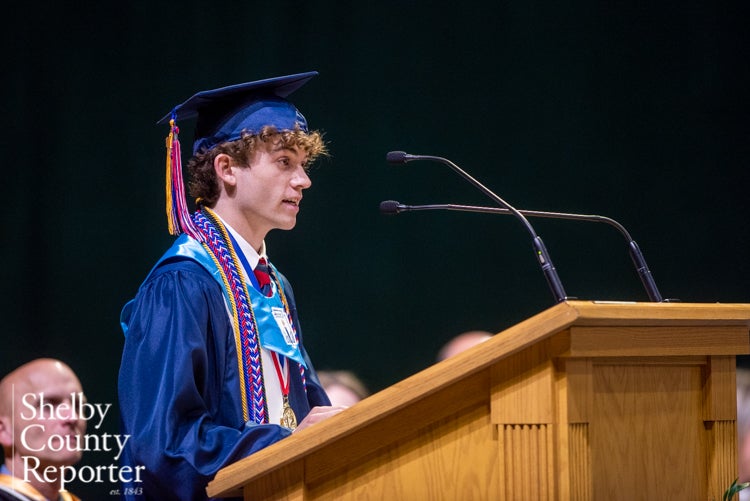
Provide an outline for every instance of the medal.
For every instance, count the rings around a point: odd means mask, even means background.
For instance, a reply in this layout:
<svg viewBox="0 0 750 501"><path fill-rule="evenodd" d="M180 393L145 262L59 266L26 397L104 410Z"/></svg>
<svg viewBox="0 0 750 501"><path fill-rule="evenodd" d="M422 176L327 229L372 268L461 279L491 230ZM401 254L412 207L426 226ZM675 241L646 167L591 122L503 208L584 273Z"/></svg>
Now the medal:
<svg viewBox="0 0 750 501"><path fill-rule="evenodd" d="M288 395L283 395L283 406L282 415L280 421L281 426L294 430L297 426L296 417L293 410L289 404Z"/></svg>
<svg viewBox="0 0 750 501"><path fill-rule="evenodd" d="M283 373L278 354L272 351L271 353L276 371L279 380L283 398L282 414L281 415L280 422L281 426L294 430L297 426L296 416L289 402L289 390L290 386L289 375L289 361L287 360L283 367Z"/></svg>

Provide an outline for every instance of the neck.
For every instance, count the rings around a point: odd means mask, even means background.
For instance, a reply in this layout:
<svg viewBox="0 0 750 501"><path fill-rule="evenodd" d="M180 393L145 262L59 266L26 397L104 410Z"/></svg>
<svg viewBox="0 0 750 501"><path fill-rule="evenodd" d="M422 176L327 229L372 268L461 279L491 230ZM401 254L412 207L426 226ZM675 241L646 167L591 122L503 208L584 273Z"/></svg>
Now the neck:
<svg viewBox="0 0 750 501"><path fill-rule="evenodd" d="M24 476L25 467L23 459L19 456L5 457L5 466L10 470L11 474L15 474L14 478L20 483L35 488L46 500L55 500L59 499L59 493L61 486L61 482L59 477L57 481L47 483L40 480L40 476L33 473ZM39 465L36 471L45 471L46 467Z"/></svg>
<svg viewBox="0 0 750 501"><path fill-rule="evenodd" d="M231 205L222 203L220 199L212 210L219 216L246 240L256 251L260 252L262 244L267 232L256 228L241 212L237 210Z"/></svg>

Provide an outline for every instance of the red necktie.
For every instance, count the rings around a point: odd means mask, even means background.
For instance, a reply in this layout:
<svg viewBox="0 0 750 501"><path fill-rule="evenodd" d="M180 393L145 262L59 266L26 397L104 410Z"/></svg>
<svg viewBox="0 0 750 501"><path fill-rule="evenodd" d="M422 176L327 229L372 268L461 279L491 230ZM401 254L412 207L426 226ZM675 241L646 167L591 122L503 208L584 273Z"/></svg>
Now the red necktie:
<svg viewBox="0 0 750 501"><path fill-rule="evenodd" d="M254 274L258 282L260 290L265 296L270 297L271 293L271 288L270 283L271 283L268 264L265 258L260 258L258 264L254 270Z"/></svg>

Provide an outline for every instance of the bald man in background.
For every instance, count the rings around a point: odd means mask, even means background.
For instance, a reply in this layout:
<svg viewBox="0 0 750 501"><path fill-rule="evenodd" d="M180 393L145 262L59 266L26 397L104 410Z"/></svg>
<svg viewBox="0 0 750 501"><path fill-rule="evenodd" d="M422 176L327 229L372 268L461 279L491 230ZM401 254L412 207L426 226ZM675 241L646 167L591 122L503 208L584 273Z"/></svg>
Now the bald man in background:
<svg viewBox="0 0 750 501"><path fill-rule="evenodd" d="M487 331L479 330L472 330L461 333L447 342L439 351L436 358L437 362L445 360L476 345L489 339L492 337L492 333Z"/></svg>
<svg viewBox="0 0 750 501"><path fill-rule="evenodd" d="M45 476L30 474L24 479L24 457L35 458L36 471L43 472L50 466L59 471L60 466L71 466L81 460L82 452L63 447L61 451L53 451L47 446L50 436L84 436L87 422L72 412L72 395L82 396L82 386L77 376L69 366L57 359L41 358L29 362L19 367L0 380L0 443L4 450L4 461L0 468L0 500L67 501L76 501L80 499L68 491L61 491L61 480L54 475L47 475L53 482L44 482ZM36 406L40 412L32 412L29 406Z"/></svg>

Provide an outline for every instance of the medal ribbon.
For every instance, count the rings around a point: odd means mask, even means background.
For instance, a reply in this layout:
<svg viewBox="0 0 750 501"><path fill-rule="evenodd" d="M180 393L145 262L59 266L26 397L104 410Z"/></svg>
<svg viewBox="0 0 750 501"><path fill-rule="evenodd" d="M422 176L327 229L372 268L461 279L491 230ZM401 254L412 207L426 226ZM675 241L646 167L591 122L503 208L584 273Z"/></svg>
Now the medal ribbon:
<svg viewBox="0 0 750 501"><path fill-rule="evenodd" d="M272 351L271 352L275 368L280 384L282 395L284 399L288 398L290 388L289 371L289 364L288 359L283 366L283 373L282 370L282 366L279 359L279 356L276 352Z"/></svg>
<svg viewBox="0 0 750 501"><path fill-rule="evenodd" d="M276 371L279 381L282 394L282 412L280 422L281 426L294 430L297 426L297 422L295 414L289 402L288 396L290 388L289 368L290 360L285 357L284 372L282 372L279 356L276 352L271 351L271 353Z"/></svg>

